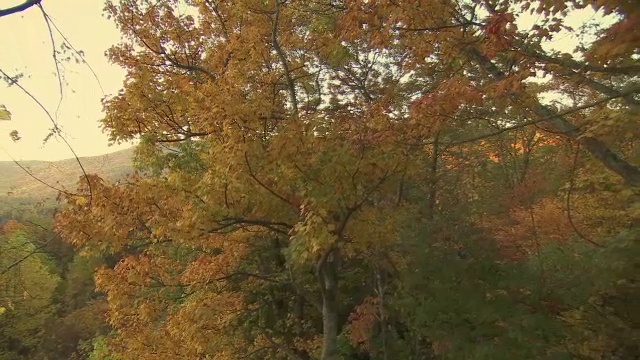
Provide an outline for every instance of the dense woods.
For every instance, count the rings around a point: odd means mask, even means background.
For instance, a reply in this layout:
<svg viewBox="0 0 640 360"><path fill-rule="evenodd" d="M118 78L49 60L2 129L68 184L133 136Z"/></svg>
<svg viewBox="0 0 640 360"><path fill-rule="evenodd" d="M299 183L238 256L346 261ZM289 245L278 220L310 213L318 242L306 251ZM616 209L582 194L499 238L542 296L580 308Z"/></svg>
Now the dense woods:
<svg viewBox="0 0 640 360"><path fill-rule="evenodd" d="M638 241L640 234L640 82L640 5L634 1L525 1L245 0L108 1L104 11L118 25L124 40L106 53L111 61L128 70L122 92L105 99L103 125L112 142L138 141L131 175L115 183L93 174L79 177L77 190L60 194L52 225L47 212L3 221L0 234L0 356L4 359L363 359L634 359L639 356ZM557 37L573 38L572 49L553 49ZM578 17L585 18L578 26L568 24Z"/></svg>

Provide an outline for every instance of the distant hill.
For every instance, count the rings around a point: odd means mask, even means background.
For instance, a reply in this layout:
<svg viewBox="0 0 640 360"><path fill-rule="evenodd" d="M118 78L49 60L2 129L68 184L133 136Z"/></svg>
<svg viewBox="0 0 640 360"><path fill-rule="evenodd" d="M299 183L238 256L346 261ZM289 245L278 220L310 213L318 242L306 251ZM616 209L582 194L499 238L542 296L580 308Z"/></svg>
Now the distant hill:
<svg viewBox="0 0 640 360"><path fill-rule="evenodd" d="M4 197L39 199L51 198L57 195L56 191L36 180L12 161L0 161L0 200ZM77 182L82 172L75 158L52 162L42 161L25 161L19 163L37 178L57 188L75 190ZM87 173L97 174L111 181L121 178L132 170L132 161L134 149L131 148L108 154L91 157L82 157L80 160Z"/></svg>

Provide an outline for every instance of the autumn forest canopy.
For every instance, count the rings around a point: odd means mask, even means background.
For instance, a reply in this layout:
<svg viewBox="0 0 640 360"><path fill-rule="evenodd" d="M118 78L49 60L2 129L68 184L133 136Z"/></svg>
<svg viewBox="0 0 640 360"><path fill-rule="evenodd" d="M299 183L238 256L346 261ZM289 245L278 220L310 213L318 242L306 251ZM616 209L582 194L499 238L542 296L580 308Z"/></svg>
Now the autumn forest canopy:
<svg viewBox="0 0 640 360"><path fill-rule="evenodd" d="M131 174L116 182L91 173L81 175L76 188L60 192L54 212L13 202L20 210L1 217L0 236L0 359L164 360L169 359L494 359L636 359L640 354L638 283L640 220L640 5L636 0L352 0L112 0L103 9L122 33L122 42L107 50L109 60L127 70L122 91L104 99L103 128L113 143L137 141ZM571 38L571 47L553 47L559 39Z"/></svg>

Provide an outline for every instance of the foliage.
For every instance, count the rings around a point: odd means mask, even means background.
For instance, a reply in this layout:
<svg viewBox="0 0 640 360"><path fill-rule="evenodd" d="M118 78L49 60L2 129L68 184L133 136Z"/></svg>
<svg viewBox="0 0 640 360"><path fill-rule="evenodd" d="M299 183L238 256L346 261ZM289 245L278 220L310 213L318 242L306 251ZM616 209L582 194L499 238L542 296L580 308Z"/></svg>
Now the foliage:
<svg viewBox="0 0 640 360"><path fill-rule="evenodd" d="M0 317L0 332L2 340L0 344L0 356L4 359L18 359L22 356L31 356L38 351L41 346L42 334L45 323L54 313L55 307L53 300L54 292L60 278L55 274L51 260L37 252L37 248L29 241L29 235L21 229L19 224L10 222L3 225L0 235L0 252L2 256L0 260L0 268L3 272L0 276L0 306L4 309Z"/></svg>
<svg viewBox="0 0 640 360"><path fill-rule="evenodd" d="M4 220L0 226L0 248L2 256L0 263L0 284L2 315L0 319L0 332L3 338L0 349L3 359L84 359L91 351L91 339L107 331L105 323L106 302L94 291L93 272L96 267L103 263L102 259L74 256L72 248L49 230L53 210L32 201L21 202L20 212L9 213L5 216L14 217L19 220ZM89 346L81 345L88 342Z"/></svg>
<svg viewBox="0 0 640 360"><path fill-rule="evenodd" d="M54 345L69 344L71 356L99 359L274 359L575 358L606 359L634 354L636 314L630 309L637 282L631 277L637 233L640 174L637 163L637 33L639 8L630 2L598 1L488 1L481 3L446 1L163 1L108 1L104 9L123 34L123 42L108 50L109 59L128 71L122 92L105 99L103 125L112 142L141 141L135 152L135 172L116 184L96 174L79 180L77 192L60 194L62 205L55 218L56 232L78 251L72 260L60 261L64 281L56 297L68 304L51 324L69 331L53 333ZM579 31L568 28L568 18L588 7L600 11L602 22ZM551 40L565 33L576 36L582 45L571 53L550 49ZM530 29L522 28L529 13L539 19Z"/></svg>

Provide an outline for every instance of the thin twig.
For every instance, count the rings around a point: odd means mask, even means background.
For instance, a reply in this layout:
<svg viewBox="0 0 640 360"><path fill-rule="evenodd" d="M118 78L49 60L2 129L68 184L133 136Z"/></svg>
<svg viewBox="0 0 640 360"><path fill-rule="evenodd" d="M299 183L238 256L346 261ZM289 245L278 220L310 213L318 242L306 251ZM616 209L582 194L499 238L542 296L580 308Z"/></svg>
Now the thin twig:
<svg viewBox="0 0 640 360"><path fill-rule="evenodd" d="M602 98L595 101L571 108L561 112L559 112L551 116L539 117L533 120L527 121L514 125L502 128L495 131L483 134L458 141L454 141L448 144L448 146L457 146L495 136L499 135L503 133L533 125L567 115L599 105L618 98L632 94L638 93L640 89L635 88L630 90L622 92L618 94ZM554 132L556 134L564 134L564 132Z"/></svg>
<svg viewBox="0 0 640 360"><path fill-rule="evenodd" d="M54 63L58 82L59 98L55 113L55 118L58 119L59 117L59 111L64 97L62 79L62 75L60 70L59 61L57 55L56 49L56 45L53 34L53 30L48 17L41 4L37 4L43 16L44 21L47 26L52 48L52 56Z"/></svg>
<svg viewBox="0 0 640 360"><path fill-rule="evenodd" d="M71 48L87 67L89 69L101 90L101 94L105 95L105 93L102 84L92 66L87 62L85 57L81 51L77 50L69 40L64 34L58 27L51 17L43 10L43 12L49 24L51 24L56 31L62 38L67 45Z"/></svg>
<svg viewBox="0 0 640 360"><path fill-rule="evenodd" d="M290 201L281 195L277 193L272 189L265 185L262 181L258 179L256 174L254 173L249 161L247 152L245 152L244 155L245 162L247 166L249 173L250 177L259 184L262 188L266 190L274 196L293 207L297 210L298 208Z"/></svg>
<svg viewBox="0 0 640 360"><path fill-rule="evenodd" d="M45 106L30 92L17 81L17 79L13 78L7 74L4 70L0 69L0 74L2 74L10 84L15 85L19 88L39 106L45 113L53 125L53 130L54 134L61 138L73 155L81 170L85 179L86 179L89 192L89 196L90 202L93 194L92 186L88 175L82 163L74 149L62 134L60 129L57 123Z"/></svg>
<svg viewBox="0 0 640 360"><path fill-rule="evenodd" d="M35 180L52 189L60 193L62 193L69 196L85 196L87 195L74 194L62 189L56 187L48 183L34 175L33 172L32 172L21 164L11 156L9 155L11 159L20 169L26 173Z"/></svg>

